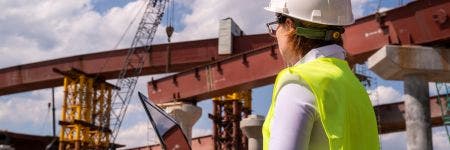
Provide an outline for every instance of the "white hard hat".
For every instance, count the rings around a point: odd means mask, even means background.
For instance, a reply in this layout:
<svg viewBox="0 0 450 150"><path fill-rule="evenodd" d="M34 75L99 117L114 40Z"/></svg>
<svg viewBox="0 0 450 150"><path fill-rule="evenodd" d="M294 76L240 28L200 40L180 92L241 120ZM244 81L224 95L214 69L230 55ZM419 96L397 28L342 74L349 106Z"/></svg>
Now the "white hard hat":
<svg viewBox="0 0 450 150"><path fill-rule="evenodd" d="M265 9L272 12L279 13L298 19L311 22L320 24L341 26L348 25L354 23L354 19L351 6L351 0L272 0L267 8L266 6Z"/></svg>

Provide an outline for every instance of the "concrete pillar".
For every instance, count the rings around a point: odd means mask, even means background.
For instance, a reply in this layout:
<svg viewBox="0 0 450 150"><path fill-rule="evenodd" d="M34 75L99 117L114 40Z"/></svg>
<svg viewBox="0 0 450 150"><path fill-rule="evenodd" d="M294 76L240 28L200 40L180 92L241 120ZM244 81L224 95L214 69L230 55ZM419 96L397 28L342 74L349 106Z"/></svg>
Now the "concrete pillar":
<svg viewBox="0 0 450 150"><path fill-rule="evenodd" d="M202 111L203 110L199 107L188 103L177 102L175 103L169 103L160 105L161 107L165 109L165 111L173 117L179 124L187 138L190 144L191 144L192 134L192 129L193 125L197 122L201 115Z"/></svg>
<svg viewBox="0 0 450 150"><path fill-rule="evenodd" d="M219 29L218 48L218 53L219 55L223 55L232 54L233 46L233 37L243 35L243 32L238 25L234 22L232 18L226 18L219 21Z"/></svg>
<svg viewBox="0 0 450 150"><path fill-rule="evenodd" d="M435 49L430 47L414 46L402 46L386 45L369 58L367 63L369 68L381 77L388 80L404 80L404 92L406 129L407 145L407 150L432 150L432 138L430 114L428 81L449 82L450 80L450 55L449 50L439 49Z"/></svg>
<svg viewBox="0 0 450 150"><path fill-rule="evenodd" d="M405 110L405 118L407 130L406 132L407 142L407 149L412 150L432 150L432 141L431 122L429 100L429 94L428 83L424 75L418 74L412 74L404 76L404 90L405 98L404 96Z"/></svg>
<svg viewBox="0 0 450 150"><path fill-rule="evenodd" d="M249 115L247 118L243 119L240 123L240 127L243 132L248 138L248 150L262 150L263 139L262 138L262 126L264 122L264 118L263 116L255 115Z"/></svg>

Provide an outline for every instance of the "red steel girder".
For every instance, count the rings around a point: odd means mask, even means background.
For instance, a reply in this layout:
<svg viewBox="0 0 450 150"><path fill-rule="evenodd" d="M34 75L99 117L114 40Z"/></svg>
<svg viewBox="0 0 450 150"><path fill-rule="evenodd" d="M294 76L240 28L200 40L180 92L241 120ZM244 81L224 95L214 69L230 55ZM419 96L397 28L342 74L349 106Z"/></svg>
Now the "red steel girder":
<svg viewBox="0 0 450 150"><path fill-rule="evenodd" d="M374 107L375 112L379 122L379 126L378 124L380 134L381 133L388 133L400 131L404 131L406 129L405 122L405 106L403 102L398 102L396 103L379 105ZM444 96L443 98L442 96L440 100L441 104L440 106L438 103L437 97L430 97L430 108L431 114L430 112L432 126L438 126L443 124L442 115L442 113L440 109L441 106L445 108L446 108L446 104Z"/></svg>
<svg viewBox="0 0 450 150"><path fill-rule="evenodd" d="M401 7L396 8L385 12L371 15L358 19L355 24L346 27L344 37L344 46L350 55L359 55L355 58L349 57L355 62L363 62L376 50L387 44L398 45L427 45L450 46L449 42L450 40L450 1L446 0L418 0Z"/></svg>
<svg viewBox="0 0 450 150"><path fill-rule="evenodd" d="M175 75L148 82L148 92L151 99L157 103L161 103L170 102L174 100L182 100L199 101L237 91L245 90L273 83L276 75L283 67L283 61L280 54L278 52L276 45L269 45L261 48L239 54L232 57L194 68L194 69L179 73Z"/></svg>
<svg viewBox="0 0 450 150"><path fill-rule="evenodd" d="M124 57L126 56L128 49L110 51L63 58L5 68L0 70L0 96L14 93L58 86L62 85L62 77L51 70L54 68L61 70L68 70L71 68L76 68L90 74L98 74L108 79L113 79L117 77L119 72L122 68ZM228 55L220 56L218 54L217 47L218 39L208 39L206 40L190 41L170 44L171 56L170 72L179 72L195 66L209 62L213 59L219 59ZM137 49L147 60L144 65L143 71L142 75L148 75L152 74L165 73L165 68L167 60L167 44L152 45L150 53L147 53L143 47ZM239 53L251 49L253 49L259 45L267 43L273 43L274 40L264 33L259 35L252 35L234 38L234 53ZM105 64L104 68L101 70L103 64Z"/></svg>

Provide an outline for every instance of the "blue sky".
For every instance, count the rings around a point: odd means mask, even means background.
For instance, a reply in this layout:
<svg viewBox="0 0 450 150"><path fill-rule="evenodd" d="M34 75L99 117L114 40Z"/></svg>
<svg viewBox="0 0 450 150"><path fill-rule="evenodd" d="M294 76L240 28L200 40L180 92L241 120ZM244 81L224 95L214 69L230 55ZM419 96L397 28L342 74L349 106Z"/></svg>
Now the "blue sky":
<svg viewBox="0 0 450 150"><path fill-rule="evenodd" d="M138 23L133 24L122 42L117 43L134 16L139 13L139 8L143 5L143 1L129 0L77 0L67 1L37 0L0 1L0 22L0 68L50 59L129 47ZM273 20L273 15L261 9L268 4L269 0L229 0L225 1L217 0L183 0L175 2L175 11L174 20L175 32L173 36L173 41L184 41L217 37L218 20L231 16L246 34L265 33L264 23ZM44 135L51 135L51 115L47 106L52 94L50 89L43 89L34 91L4 96L0 96L0 130L7 130L15 132ZM134 97L119 136L119 142L125 143L131 147L144 145L155 142L145 115L138 101ZM378 86L369 88L368 91L381 93L373 104L394 102L400 100L403 94L402 82L384 80L369 71L370 75L376 78ZM265 115L268 109L272 92L272 84L253 89L253 114ZM202 117L194 127L193 134L197 136L211 133L211 122L206 115L211 112L212 101L206 100L197 104L203 109ZM354 16L360 17L373 13L377 7L379 0L352 0ZM405 149L404 133L400 132L381 136L383 149ZM434 128L435 149L448 149L450 145L446 139L442 128ZM167 24L165 17L157 32L154 43L162 43L166 41L164 29ZM399 1L389 0L382 0L380 10L386 10L399 6ZM141 76L137 86L138 91L146 91L146 82L150 80L152 76ZM62 89L58 86L56 93L57 118L60 116ZM152 77L158 78L165 75L157 75ZM432 95L436 91L430 90ZM110 83L116 83L112 79Z"/></svg>

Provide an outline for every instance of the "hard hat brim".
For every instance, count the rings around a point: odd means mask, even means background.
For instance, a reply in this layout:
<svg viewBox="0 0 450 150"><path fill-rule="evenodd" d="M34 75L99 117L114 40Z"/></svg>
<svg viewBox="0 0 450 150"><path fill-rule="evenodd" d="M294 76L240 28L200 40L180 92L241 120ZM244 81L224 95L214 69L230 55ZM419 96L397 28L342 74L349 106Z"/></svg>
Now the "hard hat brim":
<svg viewBox="0 0 450 150"><path fill-rule="evenodd" d="M287 16L301 20L310 22L320 24L326 25L339 26L345 26L353 24L356 21L353 19L353 15L351 21L345 21L340 23L336 22L320 21L312 21L311 19L307 18L304 17L306 16L301 16L289 13L288 11L283 9L283 8L272 7L269 5L268 7L264 7L265 10L268 11L276 13L279 13L284 15Z"/></svg>
<svg viewBox="0 0 450 150"><path fill-rule="evenodd" d="M281 10L277 10L271 7L264 7L265 10L276 13L282 13L282 11Z"/></svg>

